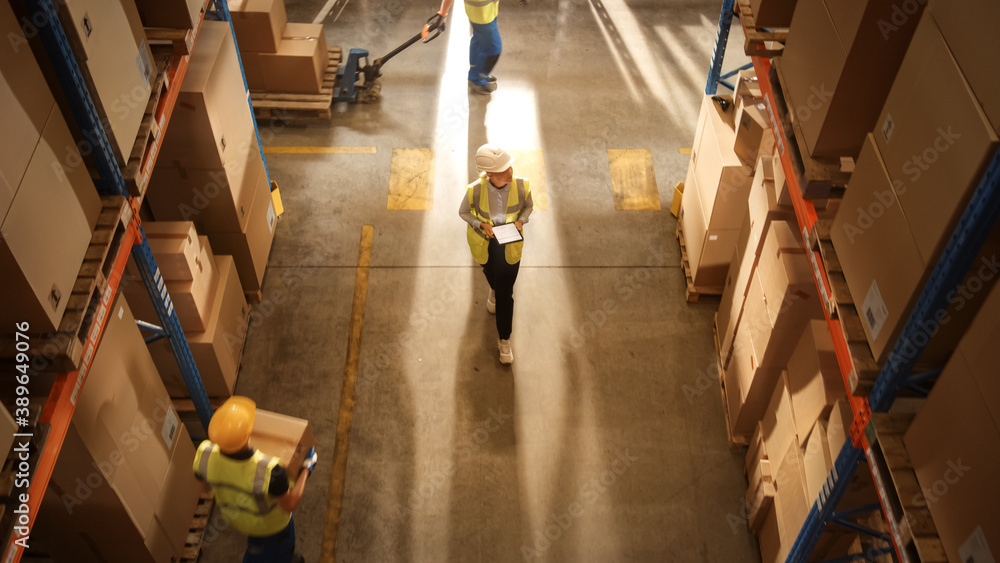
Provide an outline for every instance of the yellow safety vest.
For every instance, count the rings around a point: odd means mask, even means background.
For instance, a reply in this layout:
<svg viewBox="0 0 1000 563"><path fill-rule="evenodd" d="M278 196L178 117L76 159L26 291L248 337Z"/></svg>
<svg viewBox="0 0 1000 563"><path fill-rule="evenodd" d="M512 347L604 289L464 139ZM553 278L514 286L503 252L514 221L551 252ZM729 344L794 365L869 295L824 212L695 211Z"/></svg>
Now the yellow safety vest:
<svg viewBox="0 0 1000 563"><path fill-rule="evenodd" d="M468 199L472 215L481 222L493 225L489 205L489 180L484 176L479 181L471 183L467 187ZM505 213L507 223L512 223L516 221L530 193L530 184L527 179L514 177L512 181L514 185L509 191ZM489 239L481 229L474 229L470 223L467 228L467 238L473 258L480 264L485 264L488 260L488 253ZM519 262L522 254L523 240L505 245L505 258L508 264L515 264Z"/></svg>
<svg viewBox="0 0 1000 563"><path fill-rule="evenodd" d="M239 460L230 458L222 454L217 445L206 439L198 448L193 465L195 473L212 487L216 501L222 514L235 529L248 536L263 537L274 535L285 529L292 515L281 509L274 500L266 495L272 471L280 462L277 458L255 451L249 459ZM289 487L294 486L289 476Z"/></svg>
<svg viewBox="0 0 1000 563"><path fill-rule="evenodd" d="M498 16L498 4L499 0L464 0L465 4L465 9L470 22L477 24L487 24L493 21Z"/></svg>

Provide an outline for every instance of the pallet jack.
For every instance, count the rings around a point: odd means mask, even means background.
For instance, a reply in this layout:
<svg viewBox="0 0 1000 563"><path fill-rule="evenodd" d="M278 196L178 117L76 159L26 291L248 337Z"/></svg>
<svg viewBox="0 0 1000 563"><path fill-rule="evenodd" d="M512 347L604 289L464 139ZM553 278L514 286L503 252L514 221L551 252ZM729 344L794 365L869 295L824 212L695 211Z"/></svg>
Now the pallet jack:
<svg viewBox="0 0 1000 563"><path fill-rule="evenodd" d="M334 89L334 95L333 102L349 102L376 103L381 100L381 85L378 80L382 76L381 71L382 66L392 58L418 41L428 43L445 31L446 26L443 20L439 22L437 26L431 29L431 22L436 18L432 16L423 27L421 31L384 56L376 59L372 63L368 63L369 52L365 49L351 48L346 63L338 69L337 78L337 85ZM363 61L364 65L360 66Z"/></svg>

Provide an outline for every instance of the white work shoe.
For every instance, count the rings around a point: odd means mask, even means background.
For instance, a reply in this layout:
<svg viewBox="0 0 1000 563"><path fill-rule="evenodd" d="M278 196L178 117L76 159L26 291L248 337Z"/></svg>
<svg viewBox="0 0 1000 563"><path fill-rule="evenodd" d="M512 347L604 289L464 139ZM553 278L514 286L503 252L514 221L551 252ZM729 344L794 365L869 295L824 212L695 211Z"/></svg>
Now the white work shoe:
<svg viewBox="0 0 1000 563"><path fill-rule="evenodd" d="M502 364L511 364L514 358L509 340L499 339L498 344L500 360Z"/></svg>
<svg viewBox="0 0 1000 563"><path fill-rule="evenodd" d="M486 305L487 309L490 314L496 314L496 300L495 291L491 289L487 300Z"/></svg>

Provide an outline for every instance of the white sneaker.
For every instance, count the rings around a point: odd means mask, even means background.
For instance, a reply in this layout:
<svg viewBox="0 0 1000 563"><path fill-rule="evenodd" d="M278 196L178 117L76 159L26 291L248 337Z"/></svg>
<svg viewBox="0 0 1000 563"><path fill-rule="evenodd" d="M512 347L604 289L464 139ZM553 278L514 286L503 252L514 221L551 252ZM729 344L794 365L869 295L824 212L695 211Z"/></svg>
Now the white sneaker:
<svg viewBox="0 0 1000 563"><path fill-rule="evenodd" d="M498 344L500 360L502 364L511 364L514 358L509 340L499 339Z"/></svg>
<svg viewBox="0 0 1000 563"><path fill-rule="evenodd" d="M494 314L496 313L496 302L495 291L491 289L486 303L486 306L489 313Z"/></svg>

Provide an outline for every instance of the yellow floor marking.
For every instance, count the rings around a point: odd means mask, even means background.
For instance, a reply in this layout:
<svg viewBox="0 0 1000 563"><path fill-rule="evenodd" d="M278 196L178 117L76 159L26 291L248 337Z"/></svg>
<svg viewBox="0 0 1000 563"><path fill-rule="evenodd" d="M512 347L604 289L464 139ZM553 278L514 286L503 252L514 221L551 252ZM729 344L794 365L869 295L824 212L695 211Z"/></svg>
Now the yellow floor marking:
<svg viewBox="0 0 1000 563"><path fill-rule="evenodd" d="M264 153L269 154L373 154L377 152L376 147L329 147L307 146L269 146L264 148Z"/></svg>
<svg viewBox="0 0 1000 563"><path fill-rule="evenodd" d="M387 209L392 210L428 210L433 208L434 149L393 149L390 172L389 191Z"/></svg>
<svg viewBox="0 0 1000 563"><path fill-rule="evenodd" d="M620 210L660 210L660 204L650 151L642 149L640 150L608 150L615 209Z"/></svg>
<svg viewBox="0 0 1000 563"><path fill-rule="evenodd" d="M355 390L360 360L361 340L366 304L373 235L373 225L364 225L362 229L356 274L347 357L345 365L334 451L333 464L328 503L321 549L321 563L332 563L336 562L336 554L341 508L343 500L350 434L355 398Z"/></svg>
<svg viewBox="0 0 1000 563"><path fill-rule="evenodd" d="M511 150L507 151L517 159L513 165L515 176L527 178L530 182L533 205L534 210L547 210L547 194L545 169L543 151L538 149L536 150Z"/></svg>
<svg viewBox="0 0 1000 563"><path fill-rule="evenodd" d="M688 147L689 148L679 148L678 150L680 154L685 155L690 155L692 152L692 148Z"/></svg>

